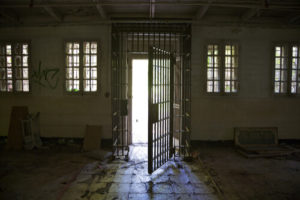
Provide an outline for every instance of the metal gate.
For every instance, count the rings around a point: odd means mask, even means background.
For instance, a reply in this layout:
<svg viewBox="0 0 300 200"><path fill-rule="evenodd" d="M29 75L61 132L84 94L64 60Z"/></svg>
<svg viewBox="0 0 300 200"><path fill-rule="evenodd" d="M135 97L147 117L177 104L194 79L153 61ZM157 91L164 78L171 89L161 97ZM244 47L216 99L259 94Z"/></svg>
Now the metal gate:
<svg viewBox="0 0 300 200"><path fill-rule="evenodd" d="M111 56L112 103L112 128L113 150L114 156L119 157L127 156L131 139L130 132L130 104L131 98L129 81L128 57L134 54L141 54L146 56L152 54L152 59L149 59L149 63L155 64L153 71L157 73L152 75L156 78L152 81L160 81L160 75L169 73L169 77L168 81L174 80L174 85L173 89L168 88L164 82L161 87L155 86L154 90L163 92L163 87L167 88L165 92L169 91L169 95L174 92L174 96L173 100L167 95L168 101L173 101L173 103L162 103L168 111L163 111L169 114L173 113L173 117L165 124L170 124L168 128L162 123L153 123L161 125L154 125L157 129L165 131L159 134L166 134L166 130L173 129L172 135L170 140L165 139L161 143L154 141L156 135L153 136L151 156L153 163L152 172L165 161L169 158L166 152L173 149L174 156L189 158L191 154L190 147L191 121L191 24L147 23L116 23L112 25L112 52ZM157 62L163 67L163 59L158 58L159 56L167 61L167 57L171 58L174 55L173 64L174 68L168 72L157 68ZM158 94L154 92L155 98L159 97L163 98L165 94ZM154 98L154 102L166 101L166 99L160 100ZM162 107L156 107L158 115ZM160 149L160 144L165 145ZM155 109L155 103L151 109ZM161 117L157 115L157 120Z"/></svg>
<svg viewBox="0 0 300 200"><path fill-rule="evenodd" d="M148 92L149 90L148 99L149 112L148 123L148 172L151 173L164 164L165 164L172 155L173 149L173 103L173 76L173 57L171 53L156 47L150 47L149 52L149 85Z"/></svg>
<svg viewBox="0 0 300 200"><path fill-rule="evenodd" d="M126 62L126 52L123 51L123 45L127 43L123 39L123 32L112 32L112 48L111 61L112 69L111 74L112 86L112 98L111 96L112 104L112 129L113 151L113 156L118 157L123 157L128 160L129 147L128 136L129 117L128 114L128 65Z"/></svg>

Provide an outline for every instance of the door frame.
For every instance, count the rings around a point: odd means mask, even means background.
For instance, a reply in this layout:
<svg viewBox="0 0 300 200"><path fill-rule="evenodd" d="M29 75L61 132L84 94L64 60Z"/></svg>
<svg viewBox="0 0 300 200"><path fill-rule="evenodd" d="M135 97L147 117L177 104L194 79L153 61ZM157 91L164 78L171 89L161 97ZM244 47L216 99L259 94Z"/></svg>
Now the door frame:
<svg viewBox="0 0 300 200"><path fill-rule="evenodd" d="M148 52L147 54L143 53L130 53L129 51L127 58L127 63L129 68L128 71L128 82L129 86L128 91L129 102L128 103L128 111L129 121L128 130L129 138L128 136L129 145L130 145L134 144L132 142L133 133L132 135L132 85L132 71L133 73L132 66L132 61L135 59L145 59L149 61ZM149 113L149 110L148 111Z"/></svg>

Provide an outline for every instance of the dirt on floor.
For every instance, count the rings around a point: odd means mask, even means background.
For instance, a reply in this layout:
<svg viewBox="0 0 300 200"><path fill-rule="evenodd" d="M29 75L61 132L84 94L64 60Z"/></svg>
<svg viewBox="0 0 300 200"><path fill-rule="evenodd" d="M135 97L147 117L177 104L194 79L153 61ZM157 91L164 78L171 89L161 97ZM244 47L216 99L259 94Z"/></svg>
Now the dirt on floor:
<svg viewBox="0 0 300 200"><path fill-rule="evenodd" d="M300 164L299 153L289 156L273 158L246 158L235 151L234 147L226 145L201 145L196 148L198 153L197 158L194 162L206 170L214 181L223 197L228 200L280 200L295 200L300 199ZM16 151L0 150L0 200L22 200L26 199L35 200L41 199L46 200L59 199L59 196L65 192L68 186L81 170L84 166L95 161L93 158L88 158L85 153L81 153L80 146L64 145L57 145L43 149L26 151Z"/></svg>
<svg viewBox="0 0 300 200"><path fill-rule="evenodd" d="M72 146L65 147L60 145L43 149L26 151L25 150L19 151L0 150L0 200L21 200L28 199L32 200L37 199L49 200L56 199L64 189L64 188L72 178L86 163L90 162L90 159L80 152L80 148L77 146L72 147Z"/></svg>
<svg viewBox="0 0 300 200"><path fill-rule="evenodd" d="M209 173L222 192L224 199L233 200L237 199L242 200L295 200L300 199L300 153L295 153L289 156L276 157L272 158L246 158L241 155L230 145L202 145L197 148L198 155Z"/></svg>

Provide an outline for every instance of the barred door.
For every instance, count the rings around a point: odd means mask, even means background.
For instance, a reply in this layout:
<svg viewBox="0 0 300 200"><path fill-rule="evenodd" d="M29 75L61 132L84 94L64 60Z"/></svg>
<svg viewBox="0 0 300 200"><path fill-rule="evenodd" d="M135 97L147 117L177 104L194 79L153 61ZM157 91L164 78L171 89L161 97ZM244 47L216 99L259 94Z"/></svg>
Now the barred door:
<svg viewBox="0 0 300 200"><path fill-rule="evenodd" d="M148 107L149 105L148 132L148 172L151 173L160 167L167 162L172 155L173 149L173 103L173 57L171 53L159 48L155 47L150 47L149 52L149 97L148 95L149 100Z"/></svg>

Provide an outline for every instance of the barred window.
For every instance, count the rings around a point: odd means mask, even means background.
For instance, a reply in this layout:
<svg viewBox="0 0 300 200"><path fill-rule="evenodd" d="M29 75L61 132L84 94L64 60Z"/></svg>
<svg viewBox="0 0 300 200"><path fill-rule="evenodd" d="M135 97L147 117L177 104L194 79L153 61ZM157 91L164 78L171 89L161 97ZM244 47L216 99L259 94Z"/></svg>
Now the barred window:
<svg viewBox="0 0 300 200"><path fill-rule="evenodd" d="M66 90L70 92L72 91L74 92L78 92L80 89L80 80L79 82L80 74L79 70L80 68L80 53L79 55L80 49L80 43L74 42L70 43L67 43L66 48L66 54L67 52L66 59Z"/></svg>
<svg viewBox="0 0 300 200"><path fill-rule="evenodd" d="M225 45L225 80L224 91L227 93L234 92L232 93L237 92L237 70L238 64L237 49L235 45Z"/></svg>
<svg viewBox="0 0 300 200"><path fill-rule="evenodd" d="M71 92L81 92L79 91L88 92L96 92L98 89L98 80L97 82L98 74L98 47L97 42L84 41L86 42L67 42L66 45L66 91Z"/></svg>
<svg viewBox="0 0 300 200"><path fill-rule="evenodd" d="M84 73L83 81L84 79L83 86L84 91L88 92L91 91L97 91L97 43L95 42L84 42L84 58L83 56L84 64Z"/></svg>
<svg viewBox="0 0 300 200"><path fill-rule="evenodd" d="M275 88L274 89L275 93L286 93L287 91L287 55L286 48L283 46L276 46L275 51L275 80L274 84Z"/></svg>
<svg viewBox="0 0 300 200"><path fill-rule="evenodd" d="M208 45L207 58L207 92L220 92L220 67L221 61L220 63L219 46L217 45Z"/></svg>
<svg viewBox="0 0 300 200"><path fill-rule="evenodd" d="M300 94L300 63L299 65L300 57L300 52L299 45L276 45L275 48L275 57L274 84L274 93L277 94Z"/></svg>
<svg viewBox="0 0 300 200"><path fill-rule="evenodd" d="M237 45L229 44L211 44L207 46L207 87L206 91L209 93L236 93L238 90L238 49Z"/></svg>
<svg viewBox="0 0 300 200"><path fill-rule="evenodd" d="M29 92L29 43L24 43L18 42L16 43L8 43L0 44L0 92Z"/></svg>
<svg viewBox="0 0 300 200"><path fill-rule="evenodd" d="M292 63L291 80L291 93L294 94L300 94L300 45L296 46L295 44L292 48Z"/></svg>

